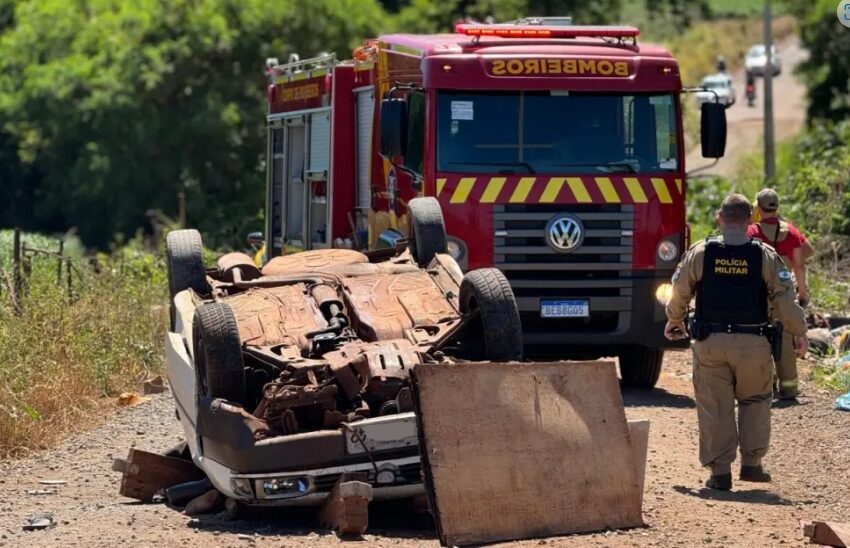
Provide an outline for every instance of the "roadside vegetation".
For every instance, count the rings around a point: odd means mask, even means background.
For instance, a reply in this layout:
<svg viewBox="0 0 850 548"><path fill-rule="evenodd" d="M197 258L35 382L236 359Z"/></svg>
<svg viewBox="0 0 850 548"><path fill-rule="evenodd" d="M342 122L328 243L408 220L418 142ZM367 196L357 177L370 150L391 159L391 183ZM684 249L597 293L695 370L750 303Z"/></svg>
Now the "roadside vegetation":
<svg viewBox="0 0 850 548"><path fill-rule="evenodd" d="M121 391L137 389L140 381L162 371L163 357L162 339L166 324L165 272L161 259L135 241L108 254L103 253L86 260L71 247L75 266L70 294L64 277L57 285L57 260L51 257L36 256L27 264L24 289L16 300L11 294L11 231L0 231L0 457L22 454L28 450L46 447L65 434L87 424L99 412L116 405L115 398ZM27 233L23 239L29 246L57 250L57 240Z"/></svg>

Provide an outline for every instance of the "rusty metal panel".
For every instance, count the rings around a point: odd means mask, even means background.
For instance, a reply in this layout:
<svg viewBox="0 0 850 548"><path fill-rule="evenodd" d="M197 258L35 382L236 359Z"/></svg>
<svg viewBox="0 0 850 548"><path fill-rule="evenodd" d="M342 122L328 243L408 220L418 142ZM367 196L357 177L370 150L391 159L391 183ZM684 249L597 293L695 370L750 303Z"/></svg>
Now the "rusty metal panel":
<svg viewBox="0 0 850 548"><path fill-rule="evenodd" d="M398 339L405 338L405 332L415 326L434 325L449 317L457 317L456 313L439 287L435 285L430 274L420 271L389 276L385 275L367 276L346 279L345 285L352 308L349 312L360 336L367 341Z"/></svg>
<svg viewBox="0 0 850 548"><path fill-rule="evenodd" d="M305 352L309 350L310 344L304 334L325 328L329 325L321 313L314 299L306 293L305 284L295 284L268 288L255 288L228 298L227 302L232 307L237 321L241 342L254 346L269 346L278 344L293 345L297 346Z"/></svg>
<svg viewBox="0 0 850 548"><path fill-rule="evenodd" d="M467 545L643 525L638 475L614 361L588 362L518 363L493 363L419 364L413 371L414 390L421 443L420 454L440 538L444 545Z"/></svg>
<svg viewBox="0 0 850 548"><path fill-rule="evenodd" d="M265 276L288 274L298 272L313 272L327 269L337 266L369 263L367 256L357 251L345 249L329 249L308 251L272 258L263 268L261 273Z"/></svg>

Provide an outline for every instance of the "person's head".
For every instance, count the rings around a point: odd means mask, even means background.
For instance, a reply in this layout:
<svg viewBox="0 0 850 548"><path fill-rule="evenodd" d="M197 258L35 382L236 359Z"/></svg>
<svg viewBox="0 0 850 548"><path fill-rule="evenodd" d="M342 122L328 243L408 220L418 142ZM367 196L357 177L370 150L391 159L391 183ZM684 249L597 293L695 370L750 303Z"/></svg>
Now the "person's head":
<svg viewBox="0 0 850 548"><path fill-rule="evenodd" d="M778 194L775 190L768 188L764 188L757 193L756 198L756 202L761 218L769 218L777 215L779 204L779 198Z"/></svg>
<svg viewBox="0 0 850 548"><path fill-rule="evenodd" d="M717 213L717 223L722 229L735 230L746 230L752 215L752 209L751 205L746 197L740 194L735 193L726 197Z"/></svg>

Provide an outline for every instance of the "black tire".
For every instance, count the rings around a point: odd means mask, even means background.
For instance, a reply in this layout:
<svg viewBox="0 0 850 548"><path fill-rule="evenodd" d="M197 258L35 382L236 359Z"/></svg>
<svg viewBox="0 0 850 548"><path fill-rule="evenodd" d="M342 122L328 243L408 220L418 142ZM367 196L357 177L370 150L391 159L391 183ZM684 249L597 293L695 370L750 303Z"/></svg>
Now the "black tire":
<svg viewBox="0 0 850 548"><path fill-rule="evenodd" d="M203 259L202 240L199 231L192 229L170 231L167 236L166 249L166 254L171 322L172 330L175 326L175 312L173 302L175 295L181 291L189 288L202 295L209 293Z"/></svg>
<svg viewBox="0 0 850 548"><path fill-rule="evenodd" d="M246 396L246 384L241 344L235 317L230 306L225 303L216 302L204 304L196 309L193 322L194 355L197 391L199 395L215 398L222 398L234 403L243 404Z"/></svg>
<svg viewBox="0 0 850 548"><path fill-rule="evenodd" d="M478 338L482 346L482 358L492 361L514 361L522 359L523 344L522 327L517 305L511 286L500 270L493 268L487 268L469 271L462 280L459 297L461 313L465 314L478 310L481 321L471 323L467 335L473 339Z"/></svg>
<svg viewBox="0 0 850 548"><path fill-rule="evenodd" d="M409 248L414 259L420 267L426 267L437 253L447 253L447 239L443 215L438 201L432 197L420 197L412 199L408 204L410 229L410 238Z"/></svg>
<svg viewBox="0 0 850 548"><path fill-rule="evenodd" d="M664 351L659 349L635 346L620 354L619 358L622 380L624 386L633 388L650 389L655 387L659 378L662 366Z"/></svg>

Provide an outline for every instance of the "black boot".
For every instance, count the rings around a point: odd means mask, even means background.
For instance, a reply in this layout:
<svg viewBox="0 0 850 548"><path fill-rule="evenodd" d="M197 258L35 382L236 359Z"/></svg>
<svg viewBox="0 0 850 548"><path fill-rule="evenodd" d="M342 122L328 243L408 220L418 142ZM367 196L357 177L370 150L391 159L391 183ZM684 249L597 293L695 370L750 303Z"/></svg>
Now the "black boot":
<svg viewBox="0 0 850 548"><path fill-rule="evenodd" d="M761 465L752 466L742 465L740 472L740 480L744 481L765 483L772 481L771 475L766 471L765 471Z"/></svg>
<svg viewBox="0 0 850 548"><path fill-rule="evenodd" d="M727 473L725 474L712 475L706 482L705 486L711 489L727 491L732 488L732 473Z"/></svg>

